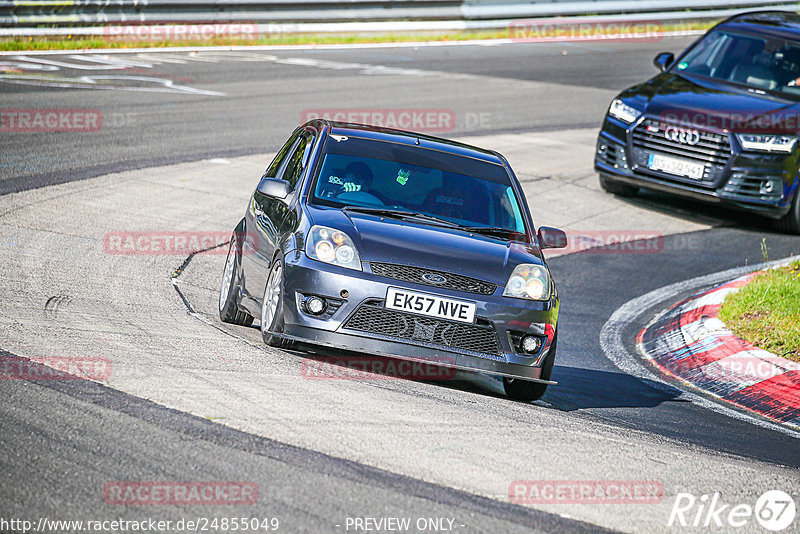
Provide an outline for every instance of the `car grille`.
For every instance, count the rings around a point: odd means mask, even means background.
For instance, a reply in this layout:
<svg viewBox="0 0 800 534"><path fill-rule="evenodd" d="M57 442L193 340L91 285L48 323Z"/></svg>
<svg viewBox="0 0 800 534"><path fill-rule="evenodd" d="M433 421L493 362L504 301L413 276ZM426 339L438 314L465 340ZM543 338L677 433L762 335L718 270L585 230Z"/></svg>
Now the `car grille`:
<svg viewBox="0 0 800 534"><path fill-rule="evenodd" d="M700 140L697 145L686 144L667 139L664 135L665 130L670 124L654 119L645 119L634 130L632 136L632 163L638 166L637 171L653 174L657 174L661 177L667 176L671 179L690 182L710 187L714 187L722 176L725 168L732 154L729 136L695 128L700 135ZM705 165L705 172L702 180L670 175L648 169L648 158L651 153L656 153L688 160Z"/></svg>
<svg viewBox="0 0 800 534"><path fill-rule="evenodd" d="M478 324L467 324L425 317L384 308L381 302L372 301L361 305L345 324L344 328L423 345L436 346L451 350L490 355L496 357L501 355L500 346L495 332L490 322L482 318Z"/></svg>
<svg viewBox="0 0 800 534"><path fill-rule="evenodd" d="M476 279L456 274L416 267L392 264L371 262L370 265L373 273L380 276L423 285L477 294L490 295L494 293L497 287L496 285ZM422 278L426 274L435 274L443 277L447 281L438 285Z"/></svg>

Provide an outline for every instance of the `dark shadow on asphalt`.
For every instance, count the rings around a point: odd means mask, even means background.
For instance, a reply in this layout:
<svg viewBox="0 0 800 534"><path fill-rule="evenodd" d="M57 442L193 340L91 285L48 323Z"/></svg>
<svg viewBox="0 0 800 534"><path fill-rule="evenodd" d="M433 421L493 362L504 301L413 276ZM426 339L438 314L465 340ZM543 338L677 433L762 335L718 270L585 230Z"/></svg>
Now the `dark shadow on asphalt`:
<svg viewBox="0 0 800 534"><path fill-rule="evenodd" d="M706 203L666 193L646 190L641 190L637 195L630 197L616 197L630 205L643 209L679 218L693 223L709 225L713 227L729 227L761 232L781 234L774 227L772 221L766 217L762 217L716 204Z"/></svg>
<svg viewBox="0 0 800 534"><path fill-rule="evenodd" d="M556 408L563 411L572 411L595 408L651 408L666 402L674 401L682 394L679 390L659 383L618 372L601 371L576 367L555 366L552 379L558 382L557 386L550 387L542 400Z"/></svg>
<svg viewBox="0 0 800 534"><path fill-rule="evenodd" d="M666 402L673 402L681 395L681 391L659 383L618 372L603 371L574 367L554 366L553 378L559 384L550 386L542 400L544 406L563 411L603 408L651 408ZM494 397L504 397L500 381L491 376L484 379L472 379L473 373L456 372L446 369L437 370L432 363L412 366L402 360L385 357L314 348L314 353L302 351L290 351L309 360L304 367L309 379L373 380L396 379L429 382L438 386Z"/></svg>

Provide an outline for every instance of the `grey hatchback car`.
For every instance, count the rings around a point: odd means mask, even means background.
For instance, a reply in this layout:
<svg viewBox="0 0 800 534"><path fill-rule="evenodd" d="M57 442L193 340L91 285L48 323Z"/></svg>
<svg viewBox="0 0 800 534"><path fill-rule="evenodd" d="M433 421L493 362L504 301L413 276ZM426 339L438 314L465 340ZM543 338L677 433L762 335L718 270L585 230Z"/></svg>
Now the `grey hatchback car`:
<svg viewBox="0 0 800 534"><path fill-rule="evenodd" d="M506 159L498 153L427 135L316 119L296 129L264 173L231 240L219 296L219 316L225 322L249 326L258 318L264 342L277 347L312 345L412 361L501 377L508 397L520 400L539 399L549 385L556 351L559 296L541 249L566 246L566 235L558 229L542 227L536 233L522 189Z"/></svg>

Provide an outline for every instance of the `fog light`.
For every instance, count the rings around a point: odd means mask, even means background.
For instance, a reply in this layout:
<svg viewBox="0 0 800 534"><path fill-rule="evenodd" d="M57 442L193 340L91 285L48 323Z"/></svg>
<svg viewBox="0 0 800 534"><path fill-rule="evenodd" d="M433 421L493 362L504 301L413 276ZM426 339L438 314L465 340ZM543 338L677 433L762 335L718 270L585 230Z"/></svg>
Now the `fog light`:
<svg viewBox="0 0 800 534"><path fill-rule="evenodd" d="M305 311L312 315L320 315L325 311L326 307L326 301L320 297L314 296L309 296L304 299L303 304Z"/></svg>
<svg viewBox="0 0 800 534"><path fill-rule="evenodd" d="M764 180L760 188L760 194L764 195L773 193L774 189L774 185L773 181L769 180Z"/></svg>
<svg viewBox="0 0 800 534"><path fill-rule="evenodd" d="M541 341L539 337L531 335L527 335L522 338L521 343L521 348L523 352L530 354L537 354L541 346Z"/></svg>

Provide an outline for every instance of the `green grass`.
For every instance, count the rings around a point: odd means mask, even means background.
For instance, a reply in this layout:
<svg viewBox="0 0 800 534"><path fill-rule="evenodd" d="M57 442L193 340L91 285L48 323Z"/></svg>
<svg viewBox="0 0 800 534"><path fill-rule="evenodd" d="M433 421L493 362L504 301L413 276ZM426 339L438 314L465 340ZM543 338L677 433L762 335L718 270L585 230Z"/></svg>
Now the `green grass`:
<svg viewBox="0 0 800 534"><path fill-rule="evenodd" d="M55 50L76 50L106 48L113 49L185 46L281 45L307 45L336 44L451 41L498 39L505 39L528 35L523 33L513 34L507 27L494 30L435 32L423 32L356 34L281 34L263 37L256 39L223 37L205 40L165 40L159 41L137 40L125 40L111 37L97 36L90 37L76 36L6 38L0 39L0 51ZM667 23L663 25L663 31L682 31L705 30L713 24L710 20L684 23Z"/></svg>
<svg viewBox="0 0 800 534"><path fill-rule="evenodd" d="M372 43L439 41L457 41L479 39L509 38L508 30L498 30L496 31L463 32L440 34L396 34L362 35L329 34L321 35L296 34L264 37L256 39L216 38L205 40L167 40L159 41L137 40L126 40L98 37L86 38L82 37L54 38L21 38L0 40L0 51L47 50L67 50L108 48L113 49L185 46L197 47L202 46L297 45Z"/></svg>
<svg viewBox="0 0 800 534"><path fill-rule="evenodd" d="M727 297L721 309L720 317L735 334L756 346L794 361L800 361L800 262L796 262L786 267L773 269L764 273L756 275L747 286Z"/></svg>

